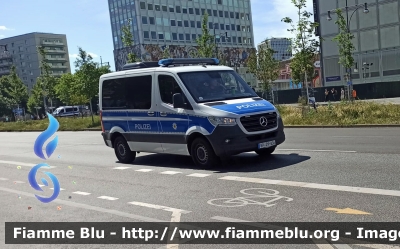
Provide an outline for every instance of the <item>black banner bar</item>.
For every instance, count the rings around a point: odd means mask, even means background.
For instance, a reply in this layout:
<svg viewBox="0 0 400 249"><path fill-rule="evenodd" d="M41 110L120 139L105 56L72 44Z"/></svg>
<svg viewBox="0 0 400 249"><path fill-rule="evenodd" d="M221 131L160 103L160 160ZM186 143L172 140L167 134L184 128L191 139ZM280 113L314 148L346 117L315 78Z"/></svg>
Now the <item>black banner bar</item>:
<svg viewBox="0 0 400 249"><path fill-rule="evenodd" d="M144 222L130 223L126 222L86 222L5 222L5 244L183 244L306 244L315 244L316 240L320 244L328 243L349 244L346 239L350 240L357 244L400 244L400 223L384 223L380 222L372 223L345 223L341 222L335 223L248 223L213 222L162 223Z"/></svg>

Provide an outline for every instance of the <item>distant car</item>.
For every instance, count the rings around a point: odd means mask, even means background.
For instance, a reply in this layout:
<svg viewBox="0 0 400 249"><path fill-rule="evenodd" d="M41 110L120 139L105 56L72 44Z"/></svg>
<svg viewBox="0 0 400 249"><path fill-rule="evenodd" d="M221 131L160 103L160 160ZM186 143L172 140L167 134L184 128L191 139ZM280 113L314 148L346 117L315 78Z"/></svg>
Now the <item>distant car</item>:
<svg viewBox="0 0 400 249"><path fill-rule="evenodd" d="M58 107L53 113L53 116L58 117L70 117L79 116L80 114L79 107L77 106L60 106L62 107Z"/></svg>

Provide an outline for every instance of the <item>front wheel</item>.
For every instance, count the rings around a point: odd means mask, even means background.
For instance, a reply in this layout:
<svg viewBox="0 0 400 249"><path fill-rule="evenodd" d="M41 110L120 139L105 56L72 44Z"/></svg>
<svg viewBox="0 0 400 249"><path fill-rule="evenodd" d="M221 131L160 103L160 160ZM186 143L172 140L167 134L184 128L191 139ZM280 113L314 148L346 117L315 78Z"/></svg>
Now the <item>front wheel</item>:
<svg viewBox="0 0 400 249"><path fill-rule="evenodd" d="M206 139L202 138L196 138L193 142L191 146L191 155L193 160L196 165L197 166L206 169L211 168L215 166L219 163L220 163L220 159L218 157L215 153L212 147Z"/></svg>
<svg viewBox="0 0 400 249"><path fill-rule="evenodd" d="M260 149L255 151L258 155L263 156L268 156L270 155L275 151L276 147L277 146L273 147L272 147L264 149Z"/></svg>
<svg viewBox="0 0 400 249"><path fill-rule="evenodd" d="M114 149L116 156L120 162L126 164L130 163L134 161L136 157L136 152L130 150L130 148L127 143L125 139L121 136L120 136L116 138L114 142Z"/></svg>

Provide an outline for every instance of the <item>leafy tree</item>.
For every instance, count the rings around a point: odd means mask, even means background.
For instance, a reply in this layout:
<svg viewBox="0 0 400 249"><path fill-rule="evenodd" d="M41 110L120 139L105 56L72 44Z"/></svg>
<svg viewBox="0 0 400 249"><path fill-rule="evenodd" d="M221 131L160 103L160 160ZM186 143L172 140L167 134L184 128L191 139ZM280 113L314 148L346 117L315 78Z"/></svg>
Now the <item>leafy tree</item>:
<svg viewBox="0 0 400 249"><path fill-rule="evenodd" d="M81 105L86 103L87 102L87 98L82 94L81 93L79 87L79 82L77 76L73 74L63 74L60 78L58 83L55 88L56 93L59 99L66 104L75 106L76 105ZM83 119L83 114L82 117Z"/></svg>
<svg viewBox="0 0 400 249"><path fill-rule="evenodd" d="M274 50L268 47L263 47L263 46L259 48L258 52L254 49L250 54L247 64L250 72L255 75L257 79L261 82L263 91L270 91L271 89L272 82L278 78L279 74L279 62L273 58Z"/></svg>
<svg viewBox="0 0 400 249"><path fill-rule="evenodd" d="M39 80L38 79L36 83L31 90L27 105L28 111L32 113L36 113L39 111L35 108L38 107L42 107L43 112L45 111L44 107L43 96L43 89L42 82Z"/></svg>
<svg viewBox="0 0 400 249"><path fill-rule="evenodd" d="M132 63L140 61L134 52L132 53L133 48L134 44L133 36L131 30L131 19L128 19L127 24L128 25L123 26L122 29L122 34L121 36L122 42L126 48L130 49L131 50L128 54L127 57L127 63Z"/></svg>
<svg viewBox="0 0 400 249"><path fill-rule="evenodd" d="M99 79L101 75L105 74L110 72L109 66L103 66L99 67L98 63L94 62L92 57L85 51L79 46L79 52L78 57L75 62L76 71L75 76L77 81L77 85L76 90L85 98L86 102L89 102L92 119L92 123L94 124L93 110L92 103L93 98L96 97L99 91Z"/></svg>
<svg viewBox="0 0 400 249"><path fill-rule="evenodd" d="M306 6L307 0L290 0L297 9L298 20L296 24L290 17L286 17L281 20L291 26L291 28L287 30L294 34L294 38L292 40L292 50L295 55L293 61L295 62L290 64L291 70L295 72L292 77L293 81L297 83L302 82L308 82L308 78L310 75L310 71L314 69L313 61L311 59L318 50L319 45L319 41L314 38L314 33L315 29L320 24L313 22L309 21L312 14L306 10ZM307 97L308 95L308 83L303 85L307 90Z"/></svg>
<svg viewBox="0 0 400 249"><path fill-rule="evenodd" d="M163 51L162 58L162 59L166 59L171 58L170 54L170 50L169 46L166 46Z"/></svg>
<svg viewBox="0 0 400 249"><path fill-rule="evenodd" d="M51 107L53 104L53 100L55 100L56 95L55 90L55 86L57 83L57 78L50 73L52 67L49 64L46 60L46 53L44 47L40 46L36 48L41 56L41 64L40 68L41 70L41 74L38 79L37 81L41 81L42 91L43 89L42 94L44 97L48 97L51 103ZM46 109L46 105L44 102L45 107Z"/></svg>
<svg viewBox="0 0 400 249"><path fill-rule="evenodd" d="M355 49L355 47L352 41L353 40L355 36L351 33L349 32L345 18L341 9L337 9L339 10L336 10L337 16L338 17L336 22L334 22L338 25L339 29L339 34L332 39L338 44L339 52L339 62L342 66L346 68L346 76L348 81L351 81L351 74L348 73L348 71L354 64L354 59L352 55L352 53Z"/></svg>
<svg viewBox="0 0 400 249"><path fill-rule="evenodd" d="M26 105L28 101L29 96L28 95L28 89L24 84L24 83L18 76L15 66L13 66L12 65L10 74L6 76L3 76L1 80L1 90L0 94L6 99L8 104L18 105L23 108L26 108Z"/></svg>
<svg viewBox="0 0 400 249"><path fill-rule="evenodd" d="M206 13L205 12L202 21L202 35L196 39L196 41L198 46L197 57L204 58L210 58L214 56L215 50L215 37L209 33L208 22L208 14Z"/></svg>

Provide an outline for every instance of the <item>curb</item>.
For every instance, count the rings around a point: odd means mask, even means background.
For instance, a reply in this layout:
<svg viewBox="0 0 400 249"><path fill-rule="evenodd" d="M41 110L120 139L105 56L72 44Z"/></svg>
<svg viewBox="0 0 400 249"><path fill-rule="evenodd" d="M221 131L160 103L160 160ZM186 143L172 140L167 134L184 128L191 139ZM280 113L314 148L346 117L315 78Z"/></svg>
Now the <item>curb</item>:
<svg viewBox="0 0 400 249"><path fill-rule="evenodd" d="M284 128L336 128L395 128L400 127L400 124L387 124L382 125L376 124L377 125L371 124L359 124L357 125L328 125L285 125ZM87 128L89 129L73 130L68 130L58 131L61 132L66 131L71 132L92 131L96 131L101 132L102 130L101 129L93 128ZM0 132L43 132L43 130L0 130Z"/></svg>

